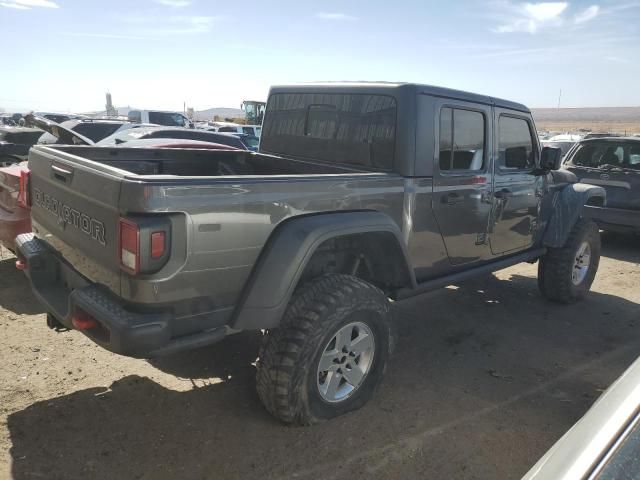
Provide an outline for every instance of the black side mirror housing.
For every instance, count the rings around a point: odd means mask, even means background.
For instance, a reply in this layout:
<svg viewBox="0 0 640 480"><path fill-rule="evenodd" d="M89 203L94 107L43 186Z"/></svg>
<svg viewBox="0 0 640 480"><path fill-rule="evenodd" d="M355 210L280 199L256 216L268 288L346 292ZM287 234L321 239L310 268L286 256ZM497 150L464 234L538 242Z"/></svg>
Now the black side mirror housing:
<svg viewBox="0 0 640 480"><path fill-rule="evenodd" d="M562 163L562 151L560 148L548 147L543 147L541 153L540 168L547 171L556 170L560 170Z"/></svg>

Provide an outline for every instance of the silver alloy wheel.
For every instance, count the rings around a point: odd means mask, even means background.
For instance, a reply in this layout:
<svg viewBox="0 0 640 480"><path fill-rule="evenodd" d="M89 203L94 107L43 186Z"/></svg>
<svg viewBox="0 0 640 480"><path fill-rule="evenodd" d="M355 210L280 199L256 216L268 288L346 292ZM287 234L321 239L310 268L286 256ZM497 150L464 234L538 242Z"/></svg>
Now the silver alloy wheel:
<svg viewBox="0 0 640 480"><path fill-rule="evenodd" d="M372 366L375 349L375 342L374 335L370 327L361 322L352 322L340 328L324 348L317 370L317 387L322 399L331 403L340 402L351 396L363 383Z"/></svg>
<svg viewBox="0 0 640 480"><path fill-rule="evenodd" d="M575 256L572 272L572 283L577 286L581 284L586 277L590 267L591 253L591 249L589 243L585 241L579 247Z"/></svg>

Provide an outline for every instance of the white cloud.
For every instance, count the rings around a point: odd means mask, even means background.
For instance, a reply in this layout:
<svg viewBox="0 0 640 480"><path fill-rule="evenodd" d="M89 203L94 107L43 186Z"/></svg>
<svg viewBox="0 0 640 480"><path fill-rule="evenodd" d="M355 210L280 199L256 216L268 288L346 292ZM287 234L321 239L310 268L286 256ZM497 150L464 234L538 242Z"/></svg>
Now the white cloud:
<svg viewBox="0 0 640 480"><path fill-rule="evenodd" d="M226 17L216 16L198 16L177 15L168 17L144 16L127 16L122 19L125 23L138 25L135 33L151 36L167 36L196 34L209 32L215 22L223 20Z"/></svg>
<svg viewBox="0 0 640 480"><path fill-rule="evenodd" d="M24 10L30 9L35 7L54 8L59 8L59 5L53 1L49 0L12 0L4 2L0 2L0 6L10 8Z"/></svg>
<svg viewBox="0 0 640 480"><path fill-rule="evenodd" d="M600 12L600 7L597 5L593 5L574 16L574 23L578 24L587 22L595 18Z"/></svg>
<svg viewBox="0 0 640 480"><path fill-rule="evenodd" d="M357 17L342 13L335 13L321 12L316 14L316 17L323 20L344 21L353 21L357 20Z"/></svg>
<svg viewBox="0 0 640 480"><path fill-rule="evenodd" d="M134 40L148 40L148 37L144 37L131 35L123 35L110 33L88 32L63 32L63 35L78 37L96 38L111 39Z"/></svg>
<svg viewBox="0 0 640 480"><path fill-rule="evenodd" d="M569 2L548 2L532 3L512 4L508 2L501 2L495 6L502 10L498 15L502 22L494 31L498 33L526 32L532 34L543 28L562 25L563 21L563 14L569 6Z"/></svg>
<svg viewBox="0 0 640 480"><path fill-rule="evenodd" d="M175 7L185 7L190 5L192 1L188 0L154 0L155 2L166 6Z"/></svg>
<svg viewBox="0 0 640 480"><path fill-rule="evenodd" d="M14 3L10 3L0 2L0 6L4 7L9 8L24 10L28 10L30 8L25 6Z"/></svg>

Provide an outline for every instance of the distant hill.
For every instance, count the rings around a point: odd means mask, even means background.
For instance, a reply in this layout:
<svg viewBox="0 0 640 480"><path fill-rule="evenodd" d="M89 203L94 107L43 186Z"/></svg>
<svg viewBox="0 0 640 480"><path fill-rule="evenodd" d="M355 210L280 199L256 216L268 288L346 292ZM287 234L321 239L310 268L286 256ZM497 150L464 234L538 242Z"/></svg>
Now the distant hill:
<svg viewBox="0 0 640 480"><path fill-rule="evenodd" d="M583 130L622 133L640 133L640 107L604 107L600 108L543 108L531 109L538 130L563 131L572 131Z"/></svg>
<svg viewBox="0 0 640 480"><path fill-rule="evenodd" d="M218 116L222 118L244 118L245 114L241 109L233 108L220 107L216 108L212 108L195 112L195 120L212 120L214 116Z"/></svg>
<svg viewBox="0 0 640 480"><path fill-rule="evenodd" d="M215 108L212 108L195 112L195 120L213 120L214 116L218 116L222 118L244 118L245 114L241 109L222 107ZM126 106L128 107L117 107L118 115L127 116L130 110L135 110L138 108ZM87 112L84 114L90 115L101 116L106 115L106 111L97 111L95 112Z"/></svg>
<svg viewBox="0 0 640 480"><path fill-rule="evenodd" d="M630 122L640 122L640 107L605 107L601 108L563 108L559 109L553 108L544 108L532 109L533 115L536 121L597 121Z"/></svg>

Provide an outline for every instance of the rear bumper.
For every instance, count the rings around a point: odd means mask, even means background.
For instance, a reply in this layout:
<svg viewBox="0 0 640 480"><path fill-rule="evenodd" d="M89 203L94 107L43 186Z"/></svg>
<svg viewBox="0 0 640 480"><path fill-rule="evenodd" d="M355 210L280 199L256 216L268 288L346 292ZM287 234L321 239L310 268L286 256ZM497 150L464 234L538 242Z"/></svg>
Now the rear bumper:
<svg viewBox="0 0 640 480"><path fill-rule="evenodd" d="M22 234L15 239L18 258L26 265L25 272L31 283L34 294L52 315L68 328L74 329L72 318L79 312L87 314L98 323L97 327L80 330L87 336L106 349L115 353L138 358L148 358L211 344L223 338L231 331L225 326L178 337L172 335L172 325L177 320L170 310L141 310L141 306L127 305L104 286L90 282L58 256L47 245L30 234Z"/></svg>
<svg viewBox="0 0 640 480"><path fill-rule="evenodd" d="M585 206L585 216L594 220L598 223L601 228L606 229L629 231L640 231L640 211L636 210L611 208L605 207Z"/></svg>

